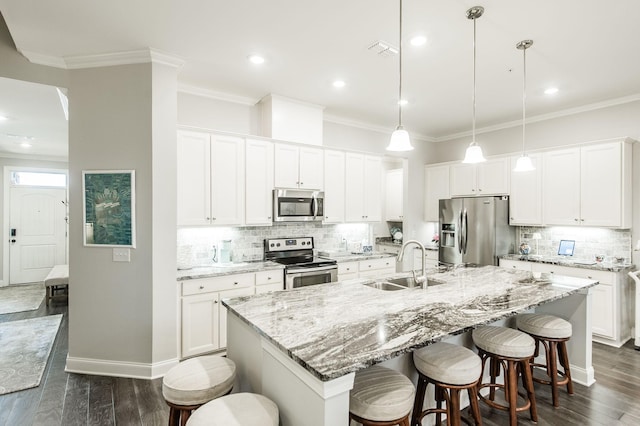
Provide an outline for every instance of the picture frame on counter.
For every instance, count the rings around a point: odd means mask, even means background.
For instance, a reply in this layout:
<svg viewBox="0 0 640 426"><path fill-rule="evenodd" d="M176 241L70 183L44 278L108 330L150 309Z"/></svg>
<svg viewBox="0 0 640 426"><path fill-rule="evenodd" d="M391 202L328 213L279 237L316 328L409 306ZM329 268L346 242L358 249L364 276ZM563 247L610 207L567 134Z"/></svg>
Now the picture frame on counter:
<svg viewBox="0 0 640 426"><path fill-rule="evenodd" d="M124 247L135 248L136 244L135 219L135 170L88 170L82 172L83 198L83 245L90 247Z"/></svg>

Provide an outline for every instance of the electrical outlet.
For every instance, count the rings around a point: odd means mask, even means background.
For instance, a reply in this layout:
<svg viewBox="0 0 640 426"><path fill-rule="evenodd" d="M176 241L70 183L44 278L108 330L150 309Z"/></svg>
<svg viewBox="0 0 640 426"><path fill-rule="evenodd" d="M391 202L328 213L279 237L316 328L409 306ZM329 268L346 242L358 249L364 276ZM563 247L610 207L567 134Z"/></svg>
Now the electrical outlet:
<svg viewBox="0 0 640 426"><path fill-rule="evenodd" d="M114 248L113 251L113 261L116 262L130 262L130 249L128 248Z"/></svg>

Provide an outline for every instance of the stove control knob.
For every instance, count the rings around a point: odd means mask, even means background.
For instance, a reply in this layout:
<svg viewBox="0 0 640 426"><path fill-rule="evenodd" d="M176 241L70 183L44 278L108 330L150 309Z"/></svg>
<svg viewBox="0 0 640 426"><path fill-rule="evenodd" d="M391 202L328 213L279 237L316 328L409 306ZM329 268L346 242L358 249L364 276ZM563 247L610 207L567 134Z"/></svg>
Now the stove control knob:
<svg viewBox="0 0 640 426"><path fill-rule="evenodd" d="M279 247L280 247L280 243L277 243L276 246Z"/></svg>
<svg viewBox="0 0 640 426"><path fill-rule="evenodd" d="M306 246L306 242L302 241L304 242L300 243L304 246L305 244Z"/></svg>
<svg viewBox="0 0 640 426"><path fill-rule="evenodd" d="M271 242L270 247L274 247L274 243L272 243Z"/></svg>

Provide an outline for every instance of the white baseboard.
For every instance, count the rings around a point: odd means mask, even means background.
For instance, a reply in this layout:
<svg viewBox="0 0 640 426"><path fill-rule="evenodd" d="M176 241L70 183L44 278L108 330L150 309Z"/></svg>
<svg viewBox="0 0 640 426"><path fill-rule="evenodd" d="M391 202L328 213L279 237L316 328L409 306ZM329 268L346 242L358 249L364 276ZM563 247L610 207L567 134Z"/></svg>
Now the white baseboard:
<svg viewBox="0 0 640 426"><path fill-rule="evenodd" d="M581 368L575 365L571 364L570 366L571 376L573 382L578 383L585 386L590 386L595 383L594 369L591 365L588 369Z"/></svg>
<svg viewBox="0 0 640 426"><path fill-rule="evenodd" d="M133 378L148 379L153 379L163 377L173 366L177 365L179 361L177 358L151 364L145 363L128 362L80 358L67 356L65 370L67 372L74 373Z"/></svg>

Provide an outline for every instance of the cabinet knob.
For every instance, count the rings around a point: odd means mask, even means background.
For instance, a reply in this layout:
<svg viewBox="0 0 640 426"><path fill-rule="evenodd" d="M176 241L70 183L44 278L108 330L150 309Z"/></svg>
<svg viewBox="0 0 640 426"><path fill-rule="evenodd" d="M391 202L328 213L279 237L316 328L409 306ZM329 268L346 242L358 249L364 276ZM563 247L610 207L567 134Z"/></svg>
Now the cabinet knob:
<svg viewBox="0 0 640 426"><path fill-rule="evenodd" d="M270 216L268 216L267 219L270 220L273 218Z"/></svg>
<svg viewBox="0 0 640 426"><path fill-rule="evenodd" d="M580 220L578 218L574 218L574 221L578 222Z"/></svg>
<svg viewBox="0 0 640 426"><path fill-rule="evenodd" d="M271 280L272 278L271 277L267 277L267 280Z"/></svg>
<svg viewBox="0 0 640 426"><path fill-rule="evenodd" d="M238 285L238 282L234 282L233 285Z"/></svg>
<svg viewBox="0 0 640 426"><path fill-rule="evenodd" d="M210 217L206 217L206 220L209 221L210 219Z"/></svg>
<svg viewBox="0 0 640 426"><path fill-rule="evenodd" d="M216 300L214 300L214 304L217 304L219 302Z"/></svg>
<svg viewBox="0 0 640 426"><path fill-rule="evenodd" d="M510 217L510 220L514 220L514 218L512 217Z"/></svg>
<svg viewBox="0 0 640 426"><path fill-rule="evenodd" d="M584 222L584 219L580 219L581 222Z"/></svg>
<svg viewBox="0 0 640 426"><path fill-rule="evenodd" d="M371 268L371 265L368 265L369 268Z"/></svg>
<svg viewBox="0 0 640 426"><path fill-rule="evenodd" d="M203 284L202 286L201 284L199 287L200 290L203 290L204 288Z"/></svg>
<svg viewBox="0 0 640 426"><path fill-rule="evenodd" d="M214 221L217 219L214 217L212 217L212 220Z"/></svg>
<svg viewBox="0 0 640 426"><path fill-rule="evenodd" d="M473 192L475 192L475 189L470 190Z"/></svg>

